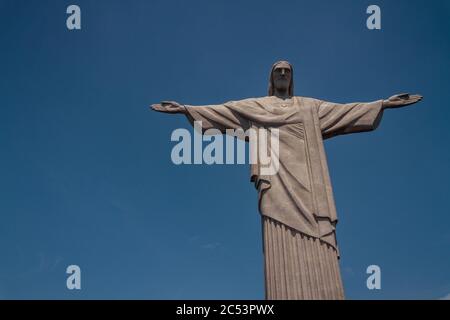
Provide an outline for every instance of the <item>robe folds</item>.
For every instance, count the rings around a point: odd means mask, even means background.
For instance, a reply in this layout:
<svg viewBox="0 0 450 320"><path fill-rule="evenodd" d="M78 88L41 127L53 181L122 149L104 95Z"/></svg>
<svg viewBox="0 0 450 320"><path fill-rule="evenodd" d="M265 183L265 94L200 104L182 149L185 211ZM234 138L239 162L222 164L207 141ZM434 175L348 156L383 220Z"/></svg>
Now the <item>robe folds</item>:
<svg viewBox="0 0 450 320"><path fill-rule="evenodd" d="M251 180L255 183L259 196L259 211L264 217L272 219L306 236L321 240L338 251L335 232L337 217L323 141L325 139L340 135L375 130L383 115L382 100L368 103L353 103L343 104L327 102L317 99L297 96L284 100L274 96L269 96L228 102L220 105L194 106L186 105L189 122L202 121L202 131L215 128L226 134L226 129L241 129L245 131L251 128L257 131L261 129L269 130L278 129L279 143L279 151L271 154L277 158L279 164L278 171L274 174L265 174L258 162L251 165Z"/></svg>

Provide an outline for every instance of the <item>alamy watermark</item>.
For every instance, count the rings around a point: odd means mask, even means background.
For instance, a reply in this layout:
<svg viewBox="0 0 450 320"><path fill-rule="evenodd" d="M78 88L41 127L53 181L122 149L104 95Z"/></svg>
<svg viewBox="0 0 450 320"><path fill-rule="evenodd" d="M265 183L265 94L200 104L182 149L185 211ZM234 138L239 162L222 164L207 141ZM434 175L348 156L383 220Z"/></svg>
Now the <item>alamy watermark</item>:
<svg viewBox="0 0 450 320"><path fill-rule="evenodd" d="M171 141L179 142L172 148L171 157L172 162L177 165L184 164L206 164L210 165L215 164L258 164L261 175L275 175L279 170L279 129L275 128L250 128L244 131L243 129L227 129L224 137L223 132L217 129L207 129L202 135L202 121L194 121L194 138L189 130L182 128L177 129L172 132ZM245 141L249 141L249 157L246 156L246 150ZM203 147L203 142L209 143ZM225 136L225 150L224 147L224 138ZM235 149L235 140L237 141Z"/></svg>
<svg viewBox="0 0 450 320"><path fill-rule="evenodd" d="M369 290L373 290L375 289L380 290L381 288L381 268L377 265L371 265L367 267L366 272L366 273L371 275L367 278L366 285Z"/></svg>
<svg viewBox="0 0 450 320"><path fill-rule="evenodd" d="M81 28L81 10L79 6L77 5L69 5L66 10L66 14L71 14L67 17L66 21L66 25L69 30L80 30Z"/></svg>
<svg viewBox="0 0 450 320"><path fill-rule="evenodd" d="M77 265L69 265L66 270L66 273L70 275L69 276L66 281L66 285L69 290L81 290L81 270L79 266Z"/></svg>
<svg viewBox="0 0 450 320"><path fill-rule="evenodd" d="M381 28L381 10L379 6L375 5L371 5L367 8L366 13L371 15L367 18L366 25L369 30L380 30Z"/></svg>

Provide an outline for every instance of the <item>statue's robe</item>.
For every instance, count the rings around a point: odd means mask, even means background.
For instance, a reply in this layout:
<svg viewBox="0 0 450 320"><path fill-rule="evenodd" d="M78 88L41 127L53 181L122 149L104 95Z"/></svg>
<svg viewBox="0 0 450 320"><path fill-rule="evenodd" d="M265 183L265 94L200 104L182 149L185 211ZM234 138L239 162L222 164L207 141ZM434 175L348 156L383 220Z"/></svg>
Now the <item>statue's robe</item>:
<svg viewBox="0 0 450 320"><path fill-rule="evenodd" d="M344 299L343 288L338 265L338 250L335 231L337 217L324 148L323 140L339 135L374 130L378 125L382 116L382 100L369 103L336 104L312 98L296 97L284 100L274 96L227 102L220 105L198 106L187 106L187 116L191 123L201 120L203 131L215 128L226 134L226 129L253 129L257 131L261 129L278 129L279 141L279 152L272 152L272 157L278 157L279 168L275 174L264 174L260 163L251 164L251 178L259 193L259 210L262 216L263 224L266 287L266 298L271 299Z"/></svg>

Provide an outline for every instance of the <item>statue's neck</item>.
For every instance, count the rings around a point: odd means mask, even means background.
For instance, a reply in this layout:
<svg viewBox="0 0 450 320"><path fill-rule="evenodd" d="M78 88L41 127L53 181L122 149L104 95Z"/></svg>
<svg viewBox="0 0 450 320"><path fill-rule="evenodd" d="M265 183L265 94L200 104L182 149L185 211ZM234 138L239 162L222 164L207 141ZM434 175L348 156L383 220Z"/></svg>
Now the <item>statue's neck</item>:
<svg viewBox="0 0 450 320"><path fill-rule="evenodd" d="M285 100L291 98L291 96L289 94L288 90L283 90L275 89L274 92L274 96L275 96L281 99Z"/></svg>

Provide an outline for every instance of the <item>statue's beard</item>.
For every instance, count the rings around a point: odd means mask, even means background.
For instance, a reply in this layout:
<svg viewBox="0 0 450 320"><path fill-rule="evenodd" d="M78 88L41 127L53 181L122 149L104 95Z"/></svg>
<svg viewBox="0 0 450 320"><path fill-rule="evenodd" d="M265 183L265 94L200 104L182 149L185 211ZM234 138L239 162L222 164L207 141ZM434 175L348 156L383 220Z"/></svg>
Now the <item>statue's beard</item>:
<svg viewBox="0 0 450 320"><path fill-rule="evenodd" d="M287 80L280 80L276 82L274 86L277 91L287 91L289 88L289 81Z"/></svg>

